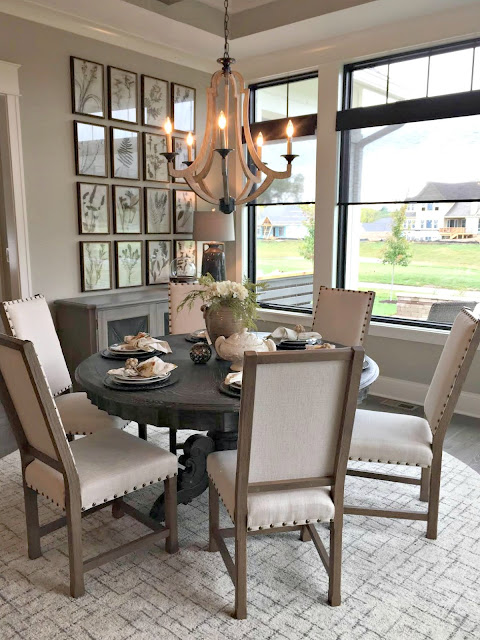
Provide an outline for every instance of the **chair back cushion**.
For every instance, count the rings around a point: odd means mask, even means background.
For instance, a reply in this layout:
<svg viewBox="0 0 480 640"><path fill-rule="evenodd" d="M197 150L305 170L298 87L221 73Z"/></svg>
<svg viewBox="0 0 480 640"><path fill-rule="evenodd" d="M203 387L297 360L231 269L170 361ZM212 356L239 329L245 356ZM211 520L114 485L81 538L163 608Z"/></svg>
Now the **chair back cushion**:
<svg viewBox="0 0 480 640"><path fill-rule="evenodd" d="M426 396L424 407L425 414L434 436L443 418L445 429L453 413L465 378L469 369L480 340L480 307L477 307L474 312L464 309L457 315L444 347Z"/></svg>
<svg viewBox="0 0 480 640"><path fill-rule="evenodd" d="M375 294L372 290L367 292L332 288L321 286L319 291L312 329L320 333L327 340L347 346L362 346L368 331Z"/></svg>
<svg viewBox="0 0 480 640"><path fill-rule="evenodd" d="M249 475L249 483L330 476L334 473L336 456L342 430L344 405L350 380L352 359L329 359L333 355L324 351L324 359L315 361L304 360L257 365L251 439ZM244 377L243 386L248 385L248 371ZM265 354L274 357L280 354Z"/></svg>
<svg viewBox="0 0 480 640"><path fill-rule="evenodd" d="M0 370L19 422L28 444L54 459L58 459L42 406L42 401L32 379L31 371L23 350L5 341L13 340L4 336L0 336ZM55 412L53 400L45 380L42 391L43 399L51 403L50 409Z"/></svg>
<svg viewBox="0 0 480 640"><path fill-rule="evenodd" d="M205 323L201 307L204 303L199 299L195 300L191 310L187 304L178 313L177 308L185 298L191 291L203 288L200 284L180 283L169 283L169 328L170 334L180 334L191 333L199 329L205 329Z"/></svg>
<svg viewBox="0 0 480 640"><path fill-rule="evenodd" d="M63 354L48 305L43 295L38 295L31 298L7 302L3 302L4 311L13 336L33 342L35 349L48 381L53 395L58 395L69 389L72 383Z"/></svg>

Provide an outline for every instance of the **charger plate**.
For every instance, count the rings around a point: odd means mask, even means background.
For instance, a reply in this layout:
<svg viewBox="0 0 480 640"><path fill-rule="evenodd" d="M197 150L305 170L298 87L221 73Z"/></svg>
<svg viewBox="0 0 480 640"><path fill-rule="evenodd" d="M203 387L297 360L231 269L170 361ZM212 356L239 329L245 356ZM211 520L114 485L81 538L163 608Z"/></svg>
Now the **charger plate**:
<svg viewBox="0 0 480 640"><path fill-rule="evenodd" d="M159 380L152 383L140 384L141 383L133 384L128 384L116 382L111 376L107 374L102 382L107 388L119 391L139 391L156 390L175 384L179 379L178 375L174 376L172 371L172 375L168 378L163 380Z"/></svg>

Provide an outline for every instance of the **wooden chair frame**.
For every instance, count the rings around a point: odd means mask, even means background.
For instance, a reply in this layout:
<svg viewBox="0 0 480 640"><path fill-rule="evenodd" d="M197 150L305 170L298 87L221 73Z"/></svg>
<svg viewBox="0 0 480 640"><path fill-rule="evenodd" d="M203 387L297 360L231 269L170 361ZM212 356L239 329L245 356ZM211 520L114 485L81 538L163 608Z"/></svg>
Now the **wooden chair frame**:
<svg viewBox="0 0 480 640"><path fill-rule="evenodd" d="M347 469L347 475L420 486L420 501L428 503L426 511L386 510L346 505L344 510L344 514L427 521L426 537L430 539L436 539L438 532L438 519L443 447L444 439L465 380L480 342L480 323L476 319L477 323L463 360L454 379L450 394L446 400L442 416L435 431L432 430L433 437L432 450L433 456L430 468L421 468L421 478L408 477L395 474L383 474L359 470ZM464 309L462 312L475 319L471 312Z"/></svg>
<svg viewBox="0 0 480 640"><path fill-rule="evenodd" d="M369 298L369 300L364 318L363 319L360 346L362 346L367 335L371 319L372 312L376 293L373 291L361 291L328 287L321 285L319 289L318 295L312 322L312 330L315 331L315 324L322 291L340 291L345 293L362 294ZM329 339L329 336L325 336L326 339Z"/></svg>
<svg viewBox="0 0 480 640"><path fill-rule="evenodd" d="M344 487L348 457L359 388L364 351L360 346L347 349L264 353L246 352L244 362L244 380L241 400L235 494L235 509L234 528L219 529L219 494L210 479L209 484L209 552L219 551L235 587L235 618L246 619L247 611L247 536L288 531L300 531L302 541L312 540L329 577L328 601L333 607L341 603L341 569ZM248 483L257 366L281 363L333 361L350 360L349 376L337 446L333 472L331 476L280 481ZM247 501L249 493L325 486L331 487L335 511L334 519L330 521L330 554L326 550L313 523L248 531L247 525ZM228 537L235 537L235 562L231 557L224 540Z"/></svg>
<svg viewBox="0 0 480 640"><path fill-rule="evenodd" d="M70 593L73 598L84 595L84 573L138 549L148 547L162 539L166 539L166 552L175 554L178 550L176 476L168 478L164 481L165 489L165 528L119 498L101 504L85 511L82 510L79 477L70 448L47 383L32 342L26 341L0 334L0 345L20 351L41 409L57 458L52 458L29 444L13 402L8 391L3 375L0 372L0 397L15 435L20 452L24 493L29 559L35 559L41 556L41 538L46 535L66 525L68 533L68 542L70 573ZM128 514L152 530L152 532L138 539L84 561L82 551L82 535L81 518L112 504L114 517L118 518ZM40 526L37 499L37 492L27 486L25 479L25 468L36 459L62 473L64 479L66 502L66 516Z"/></svg>

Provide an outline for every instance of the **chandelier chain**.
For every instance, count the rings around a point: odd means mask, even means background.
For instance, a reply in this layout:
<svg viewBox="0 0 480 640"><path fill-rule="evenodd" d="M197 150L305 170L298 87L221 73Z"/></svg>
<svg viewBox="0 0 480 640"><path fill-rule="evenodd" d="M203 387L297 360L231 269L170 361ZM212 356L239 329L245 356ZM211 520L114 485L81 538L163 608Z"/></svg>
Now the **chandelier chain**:
<svg viewBox="0 0 480 640"><path fill-rule="evenodd" d="M225 40L224 47L224 57L225 59L229 58L229 44L228 39L230 34L229 29L229 19L228 8L229 0L224 0L225 15L224 18L224 36Z"/></svg>

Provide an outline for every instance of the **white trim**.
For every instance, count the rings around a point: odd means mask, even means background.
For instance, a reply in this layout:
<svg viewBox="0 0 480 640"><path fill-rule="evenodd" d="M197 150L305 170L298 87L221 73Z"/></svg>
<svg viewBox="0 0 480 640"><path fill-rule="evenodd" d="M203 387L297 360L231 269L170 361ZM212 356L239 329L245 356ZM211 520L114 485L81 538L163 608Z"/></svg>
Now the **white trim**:
<svg viewBox="0 0 480 640"><path fill-rule="evenodd" d="M429 386L425 384L387 377L385 376L380 376L370 389L370 394L423 406ZM463 391L460 395L455 412L464 415L476 418L480 418L480 394Z"/></svg>
<svg viewBox="0 0 480 640"><path fill-rule="evenodd" d="M369 330L368 335L370 336L387 338L427 344L444 345L449 334L449 330L444 330L404 325L401 326L389 323L372 321Z"/></svg>
<svg viewBox="0 0 480 640"><path fill-rule="evenodd" d="M11 183L10 187L12 196L14 221L15 247L9 247L11 254L15 251L17 259L17 270L11 272L12 281L12 295L16 298L28 297L32 295L31 271L26 203L26 196L24 172L19 97L19 86L18 73L20 66L0 61L0 94L6 95L7 128L7 154L6 159L10 161L9 173L11 177Z"/></svg>

